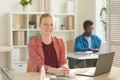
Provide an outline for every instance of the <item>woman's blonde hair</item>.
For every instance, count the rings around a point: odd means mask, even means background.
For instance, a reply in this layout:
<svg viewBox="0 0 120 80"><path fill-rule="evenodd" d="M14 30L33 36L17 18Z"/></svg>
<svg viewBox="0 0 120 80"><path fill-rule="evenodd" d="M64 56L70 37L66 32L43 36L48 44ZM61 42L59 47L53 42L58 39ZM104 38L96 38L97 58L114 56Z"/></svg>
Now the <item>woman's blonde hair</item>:
<svg viewBox="0 0 120 80"><path fill-rule="evenodd" d="M48 13L45 13L41 15L40 20L40 24L42 20L42 19L48 17L54 18L53 19L55 22L55 18L52 14Z"/></svg>

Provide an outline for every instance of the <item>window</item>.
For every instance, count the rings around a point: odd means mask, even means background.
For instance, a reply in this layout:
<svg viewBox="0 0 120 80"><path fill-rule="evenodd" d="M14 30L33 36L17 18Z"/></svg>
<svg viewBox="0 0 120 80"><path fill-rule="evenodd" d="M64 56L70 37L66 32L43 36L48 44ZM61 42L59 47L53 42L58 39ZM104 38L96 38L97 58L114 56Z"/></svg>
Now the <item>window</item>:
<svg viewBox="0 0 120 80"><path fill-rule="evenodd" d="M107 7L108 13L107 20L108 24L107 29L107 50L110 51L115 51L115 55L113 63L113 66L117 66L120 67L120 0L107 0Z"/></svg>

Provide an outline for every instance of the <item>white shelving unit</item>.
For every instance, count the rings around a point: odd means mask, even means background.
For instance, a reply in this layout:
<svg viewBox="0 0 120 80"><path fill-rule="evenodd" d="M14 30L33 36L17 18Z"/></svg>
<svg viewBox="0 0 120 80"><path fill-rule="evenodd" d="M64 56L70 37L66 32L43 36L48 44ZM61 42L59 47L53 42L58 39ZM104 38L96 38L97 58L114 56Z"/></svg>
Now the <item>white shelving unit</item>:
<svg viewBox="0 0 120 80"><path fill-rule="evenodd" d="M1 46L0 48L0 52L11 52L11 48L7 46Z"/></svg>
<svg viewBox="0 0 120 80"><path fill-rule="evenodd" d="M39 36L40 31L39 26L39 20L40 16L45 12L11 12L10 15L10 46L12 49L11 58L12 62L11 60L11 65L12 69L13 69L18 72L22 72L26 71L28 56L28 49L27 45L32 38ZM54 12L52 13L55 17L56 19L56 23L54 35L58 37L60 37L64 39L66 43L73 41L75 38L75 11L70 13L66 12L63 8L63 4L65 6L69 4L66 2L73 1L71 2L75 3L75 0L57 0L58 2L60 1L60 5L59 5L56 7L55 5L53 9L52 8L48 10L49 7L51 4L55 4L53 2L53 0L50 0L49 5L49 6L46 6L45 5L49 4L47 3L49 2L45 2L47 1L45 0L43 9L44 8L45 8L44 11L49 12L53 11L54 8L54 11L56 11L56 9L60 9L61 12ZM61 9L60 7L61 5L62 7ZM62 12L62 8L64 10ZM68 51L70 50L69 48ZM75 5L74 3L73 5ZM53 7L52 5L51 7ZM68 49L68 46L67 47Z"/></svg>

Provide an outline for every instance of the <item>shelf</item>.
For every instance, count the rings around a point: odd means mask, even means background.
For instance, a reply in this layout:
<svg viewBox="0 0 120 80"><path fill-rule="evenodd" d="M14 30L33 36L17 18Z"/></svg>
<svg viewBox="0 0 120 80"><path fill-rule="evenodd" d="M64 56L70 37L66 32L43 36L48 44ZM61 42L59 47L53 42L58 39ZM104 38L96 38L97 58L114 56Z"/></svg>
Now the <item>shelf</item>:
<svg viewBox="0 0 120 80"><path fill-rule="evenodd" d="M14 62L14 64L26 64L28 62L26 61L16 61L18 62Z"/></svg>
<svg viewBox="0 0 120 80"><path fill-rule="evenodd" d="M55 30L55 32L75 32L75 30Z"/></svg>
<svg viewBox="0 0 120 80"><path fill-rule="evenodd" d="M3 48L1 45L0 50L0 52L10 52L11 50L11 48L7 46L3 46Z"/></svg>
<svg viewBox="0 0 120 80"><path fill-rule="evenodd" d="M46 12L44 12L11 12L11 14L42 14Z"/></svg>
<svg viewBox="0 0 120 80"><path fill-rule="evenodd" d="M40 31L40 29L29 29L29 31Z"/></svg>
<svg viewBox="0 0 120 80"><path fill-rule="evenodd" d="M27 31L27 29L13 29L13 31Z"/></svg>
<svg viewBox="0 0 120 80"><path fill-rule="evenodd" d="M20 45L22 46L12 46L15 48L27 48L27 45L22 45L24 46Z"/></svg>
<svg viewBox="0 0 120 80"><path fill-rule="evenodd" d="M15 13L15 15L18 14L26 14L24 15L28 14L32 14L32 15L36 14L34 15L39 14L44 14L46 12L12 12L10 13L14 15ZM73 16L76 14L74 13L50 13L52 14L56 16L56 15L63 16L71 16L69 15Z"/></svg>
<svg viewBox="0 0 120 80"><path fill-rule="evenodd" d="M53 15L58 16L74 16L76 14L72 13L53 13Z"/></svg>
<svg viewBox="0 0 120 80"><path fill-rule="evenodd" d="M75 30L55 30L55 32L75 32ZM40 29L29 29L29 31L40 31Z"/></svg>

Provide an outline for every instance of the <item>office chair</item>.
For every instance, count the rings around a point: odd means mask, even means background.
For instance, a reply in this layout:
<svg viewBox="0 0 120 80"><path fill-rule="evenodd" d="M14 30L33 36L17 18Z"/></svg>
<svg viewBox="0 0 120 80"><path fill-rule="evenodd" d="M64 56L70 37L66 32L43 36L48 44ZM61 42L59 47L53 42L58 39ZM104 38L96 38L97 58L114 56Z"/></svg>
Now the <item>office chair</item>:
<svg viewBox="0 0 120 80"><path fill-rule="evenodd" d="M27 67L27 72L31 72L31 68L32 64L30 60L28 58Z"/></svg>

